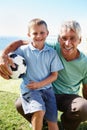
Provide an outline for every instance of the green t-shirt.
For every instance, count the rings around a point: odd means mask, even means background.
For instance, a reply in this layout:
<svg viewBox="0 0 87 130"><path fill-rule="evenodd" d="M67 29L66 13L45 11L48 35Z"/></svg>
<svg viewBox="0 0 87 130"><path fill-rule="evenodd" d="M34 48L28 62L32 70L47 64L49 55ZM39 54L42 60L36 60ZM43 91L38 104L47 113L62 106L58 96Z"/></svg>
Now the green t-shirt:
<svg viewBox="0 0 87 130"><path fill-rule="evenodd" d="M78 94L80 87L81 82L83 84L87 84L87 56L81 52L80 53L80 57L77 59L70 61L66 61L62 55L60 49L60 45L57 43L51 45L57 52L63 64L64 68L63 70L59 71L58 77L56 81L54 82L53 83L53 87L56 94L60 94L64 93L69 94Z"/></svg>

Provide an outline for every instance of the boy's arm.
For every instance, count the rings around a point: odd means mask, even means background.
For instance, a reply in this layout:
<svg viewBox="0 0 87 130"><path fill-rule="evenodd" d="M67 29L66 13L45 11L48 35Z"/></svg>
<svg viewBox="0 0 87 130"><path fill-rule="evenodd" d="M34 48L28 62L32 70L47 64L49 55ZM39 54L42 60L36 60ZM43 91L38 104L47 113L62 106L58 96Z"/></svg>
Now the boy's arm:
<svg viewBox="0 0 87 130"><path fill-rule="evenodd" d="M49 76L45 79L39 82L30 81L32 82L28 84L27 87L31 89L37 89L45 86L51 83L56 80L58 76L58 72L53 72L49 75L51 76Z"/></svg>

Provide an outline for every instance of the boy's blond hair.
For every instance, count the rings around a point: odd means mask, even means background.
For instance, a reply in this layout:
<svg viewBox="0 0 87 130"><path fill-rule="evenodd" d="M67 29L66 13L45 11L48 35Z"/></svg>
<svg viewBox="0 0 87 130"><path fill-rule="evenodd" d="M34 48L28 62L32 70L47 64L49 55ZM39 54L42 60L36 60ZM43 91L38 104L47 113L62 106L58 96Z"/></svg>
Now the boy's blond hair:
<svg viewBox="0 0 87 130"><path fill-rule="evenodd" d="M30 28L34 25L40 25L44 24L46 27L48 31L47 23L43 20L38 18L34 18L36 19L32 19L28 24L28 32L30 32Z"/></svg>

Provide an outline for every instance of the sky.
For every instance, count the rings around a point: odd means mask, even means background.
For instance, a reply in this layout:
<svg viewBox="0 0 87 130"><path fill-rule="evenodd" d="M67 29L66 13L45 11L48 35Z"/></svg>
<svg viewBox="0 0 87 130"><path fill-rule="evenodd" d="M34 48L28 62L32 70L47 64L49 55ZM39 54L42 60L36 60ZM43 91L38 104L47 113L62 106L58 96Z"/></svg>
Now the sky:
<svg viewBox="0 0 87 130"><path fill-rule="evenodd" d="M49 31L50 32L49 35L57 35L60 26L63 21L71 20L75 20L79 22L82 28L82 34L85 36L87 36L87 0L0 0L0 36L4 36L2 35L9 36L27 36L27 26L29 21L34 18L41 18L47 22Z"/></svg>

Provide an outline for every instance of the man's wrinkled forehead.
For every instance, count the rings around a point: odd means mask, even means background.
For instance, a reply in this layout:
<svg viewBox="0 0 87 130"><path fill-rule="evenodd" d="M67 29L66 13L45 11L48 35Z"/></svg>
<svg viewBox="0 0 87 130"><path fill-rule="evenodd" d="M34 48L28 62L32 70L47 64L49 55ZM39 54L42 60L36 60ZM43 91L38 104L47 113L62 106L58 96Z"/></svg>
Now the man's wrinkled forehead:
<svg viewBox="0 0 87 130"><path fill-rule="evenodd" d="M62 25L60 32L67 31L67 32L70 31L76 32L76 29L71 26L64 25L63 27Z"/></svg>
<svg viewBox="0 0 87 130"><path fill-rule="evenodd" d="M60 31L60 36L64 34L75 34L76 36L76 33L77 35L76 30L72 29L73 28L62 27Z"/></svg>

